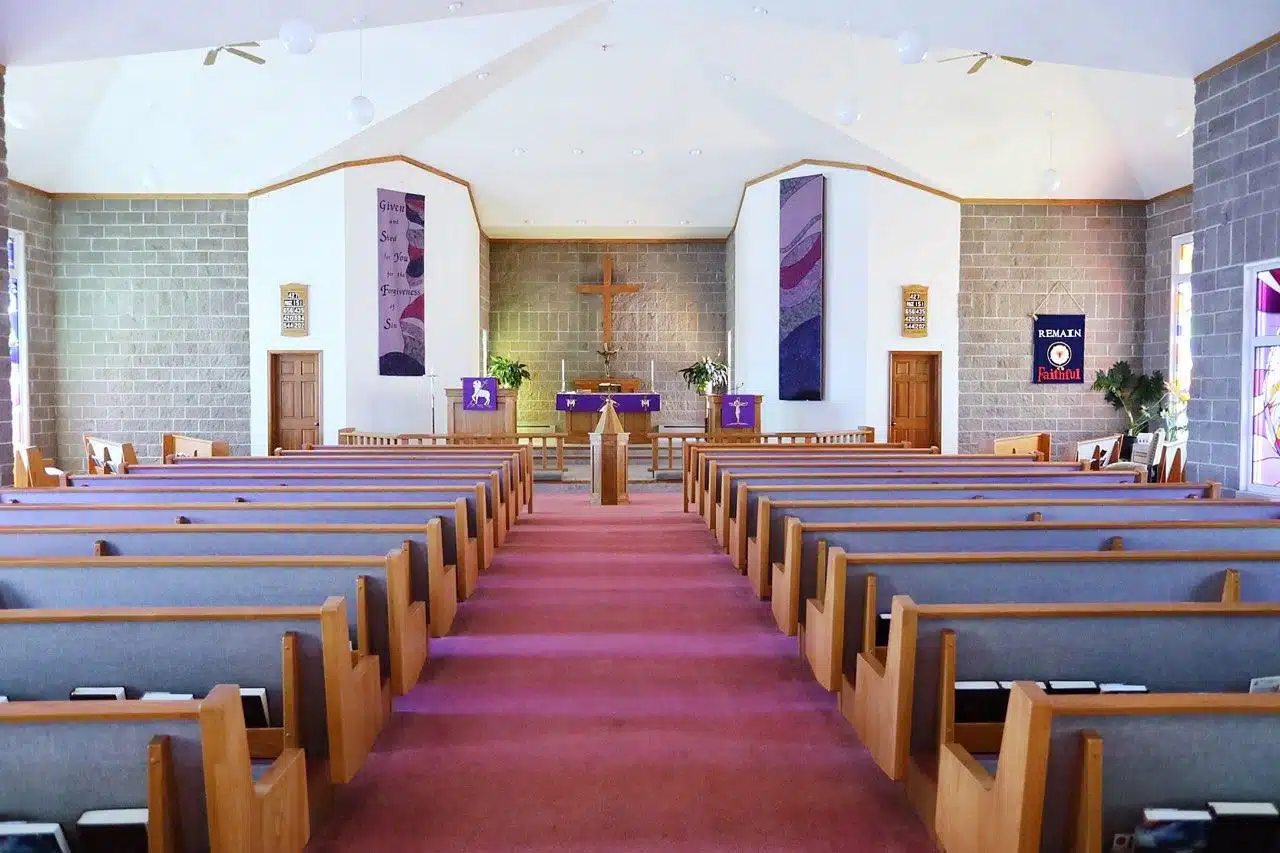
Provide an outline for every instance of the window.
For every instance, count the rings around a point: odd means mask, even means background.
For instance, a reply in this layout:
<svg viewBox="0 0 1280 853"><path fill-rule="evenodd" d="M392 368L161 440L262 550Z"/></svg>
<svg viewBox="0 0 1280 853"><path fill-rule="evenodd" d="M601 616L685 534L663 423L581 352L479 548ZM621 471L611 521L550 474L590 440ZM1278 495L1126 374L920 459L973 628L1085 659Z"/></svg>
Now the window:
<svg viewBox="0 0 1280 853"><path fill-rule="evenodd" d="M1267 263L1253 265L1245 268L1246 284L1243 378L1246 398L1243 424L1242 489L1280 496L1280 258Z"/></svg>
<svg viewBox="0 0 1280 853"><path fill-rule="evenodd" d="M1192 319L1191 308L1192 304L1193 234L1185 234L1173 239L1172 254L1170 350L1168 418L1165 439L1167 443L1185 444L1188 428L1187 406L1192 373L1191 337Z"/></svg>
<svg viewBox="0 0 1280 853"><path fill-rule="evenodd" d="M27 331L27 317L25 291L25 242L23 232L9 231L6 249L8 276L6 308L10 327L8 346L10 365L10 395L12 411L12 438L15 445L29 445L31 441L28 372L28 356L26 351Z"/></svg>

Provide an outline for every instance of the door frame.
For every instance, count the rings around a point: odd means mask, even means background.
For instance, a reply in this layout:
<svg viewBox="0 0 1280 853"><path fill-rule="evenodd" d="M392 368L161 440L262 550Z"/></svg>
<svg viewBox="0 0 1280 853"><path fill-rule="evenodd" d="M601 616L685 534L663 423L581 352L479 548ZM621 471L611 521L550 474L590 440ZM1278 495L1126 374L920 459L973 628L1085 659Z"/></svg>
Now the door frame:
<svg viewBox="0 0 1280 853"><path fill-rule="evenodd" d="M323 401L323 350L301 350L297 349L281 350L267 350L268 393L267 398L267 447L266 452L268 456L272 455L277 445L277 437L275 429L276 414L278 406L277 396L278 390L276 369L278 356L286 355L315 355L317 364L317 419L319 423L317 434L323 444L323 416L324 412Z"/></svg>
<svg viewBox="0 0 1280 853"><path fill-rule="evenodd" d="M934 390L932 408L934 415L930 433L931 437L930 445L942 448L942 402L941 371L943 352L939 350L889 350L887 369L888 375L886 437L889 442L893 440L894 366L895 356L930 356L930 380Z"/></svg>

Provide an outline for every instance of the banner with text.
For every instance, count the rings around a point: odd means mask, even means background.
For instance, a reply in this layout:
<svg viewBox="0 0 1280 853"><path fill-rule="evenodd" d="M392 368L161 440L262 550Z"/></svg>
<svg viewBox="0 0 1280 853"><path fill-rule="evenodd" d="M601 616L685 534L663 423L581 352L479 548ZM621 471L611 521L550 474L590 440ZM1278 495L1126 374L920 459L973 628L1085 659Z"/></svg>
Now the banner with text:
<svg viewBox="0 0 1280 853"><path fill-rule="evenodd" d="M1033 319L1033 370L1032 381L1036 384L1080 384L1084 382L1085 330L1085 314L1038 314Z"/></svg>
<svg viewBox="0 0 1280 853"><path fill-rule="evenodd" d="M385 376L425 376L424 234L425 198L421 195L378 189L378 236L379 246L378 269L379 305L379 374Z"/></svg>

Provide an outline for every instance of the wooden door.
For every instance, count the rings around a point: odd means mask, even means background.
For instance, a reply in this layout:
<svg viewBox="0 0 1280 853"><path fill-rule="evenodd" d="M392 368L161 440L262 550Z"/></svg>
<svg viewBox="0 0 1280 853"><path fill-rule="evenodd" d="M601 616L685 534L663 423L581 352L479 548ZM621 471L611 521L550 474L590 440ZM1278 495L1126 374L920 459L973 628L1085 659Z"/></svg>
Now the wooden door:
<svg viewBox="0 0 1280 853"><path fill-rule="evenodd" d="M269 409L269 454L277 448L289 450L303 449L307 444L322 444L321 417L321 373L319 352L275 352L270 354L271 374Z"/></svg>
<svg viewBox="0 0 1280 853"><path fill-rule="evenodd" d="M890 392L889 409L890 417L889 440L893 442L908 441L914 447L924 448L941 445L940 404L940 352L890 352Z"/></svg>

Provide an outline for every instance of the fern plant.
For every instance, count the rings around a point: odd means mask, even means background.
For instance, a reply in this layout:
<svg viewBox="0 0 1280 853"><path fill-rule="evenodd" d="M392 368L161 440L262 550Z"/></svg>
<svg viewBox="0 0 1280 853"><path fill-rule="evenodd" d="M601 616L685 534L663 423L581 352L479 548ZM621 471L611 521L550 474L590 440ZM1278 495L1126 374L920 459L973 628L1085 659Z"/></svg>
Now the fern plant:
<svg viewBox="0 0 1280 853"><path fill-rule="evenodd" d="M1159 370L1151 374L1135 373L1128 362L1122 360L1114 364L1108 371L1097 371L1092 389L1103 392L1105 401L1125 415L1127 422L1127 434L1133 436L1140 434L1152 421L1158 418L1167 395L1166 380Z"/></svg>
<svg viewBox="0 0 1280 853"><path fill-rule="evenodd" d="M682 377L686 382L688 388L696 388L699 394L706 394L709 390L713 393L724 390L727 386L728 380L728 368L726 364L708 356L704 356L693 364L680 371Z"/></svg>

